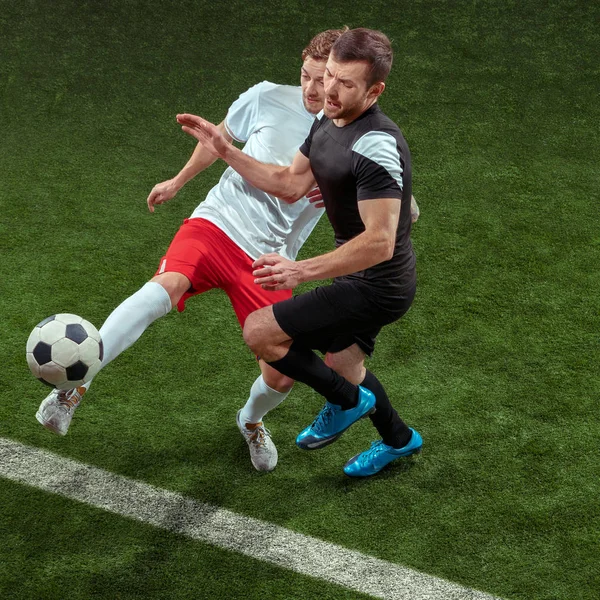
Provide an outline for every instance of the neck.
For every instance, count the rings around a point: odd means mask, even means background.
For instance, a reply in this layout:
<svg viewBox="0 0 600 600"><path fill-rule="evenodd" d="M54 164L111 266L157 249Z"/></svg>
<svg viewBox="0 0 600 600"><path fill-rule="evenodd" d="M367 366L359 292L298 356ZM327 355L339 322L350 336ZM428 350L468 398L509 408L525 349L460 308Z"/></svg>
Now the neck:
<svg viewBox="0 0 600 600"><path fill-rule="evenodd" d="M332 120L334 124L338 127L343 127L351 123L357 119L377 102L377 98L366 102L362 109L356 114L341 118Z"/></svg>

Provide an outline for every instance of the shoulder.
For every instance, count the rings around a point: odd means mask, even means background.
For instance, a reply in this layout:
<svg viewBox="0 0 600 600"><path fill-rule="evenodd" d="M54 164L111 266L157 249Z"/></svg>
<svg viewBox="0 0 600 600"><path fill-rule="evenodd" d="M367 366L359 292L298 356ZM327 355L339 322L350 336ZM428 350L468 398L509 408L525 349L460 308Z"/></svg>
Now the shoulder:
<svg viewBox="0 0 600 600"><path fill-rule="evenodd" d="M314 116L311 130L311 135L315 133L315 132L323 127L329 120L324 114L324 110L322 110Z"/></svg>
<svg viewBox="0 0 600 600"><path fill-rule="evenodd" d="M399 148L403 148L405 144L404 138L398 125L378 109L368 116L368 117L357 131L352 144L352 150L357 153L372 159L378 156L398 156L398 152Z"/></svg>
<svg viewBox="0 0 600 600"><path fill-rule="evenodd" d="M377 105L373 109L371 109L365 119L361 122L359 127L357 127L355 140L358 140L364 136L375 135L381 135L385 134L398 141L403 137L400 129L396 123L381 111Z"/></svg>
<svg viewBox="0 0 600 600"><path fill-rule="evenodd" d="M360 134L355 137L352 145L353 167L366 173L372 173L376 172L381 175L385 175L384 180L389 181L389 175L395 181L400 190L404 189L402 177L406 159L402 135L398 126L380 111L375 111L363 121Z"/></svg>
<svg viewBox="0 0 600 600"><path fill-rule="evenodd" d="M352 151L375 161L377 156L383 156L391 154L398 155L398 142L396 138L391 132L382 130L371 130L356 138L352 146Z"/></svg>
<svg viewBox="0 0 600 600"><path fill-rule="evenodd" d="M263 81L252 86L240 94L239 99L248 102L252 100L255 101L259 98L268 94L272 94L279 86L268 81Z"/></svg>
<svg viewBox="0 0 600 600"><path fill-rule="evenodd" d="M270 100L277 101L287 101L301 99L301 88L298 86L293 86L273 83L268 81L264 81L254 86L260 95Z"/></svg>
<svg viewBox="0 0 600 600"><path fill-rule="evenodd" d="M256 113L271 110L276 107L288 107L301 102L301 90L292 86L280 85L267 81L263 81L245 90L231 106L229 112L246 111L250 110Z"/></svg>

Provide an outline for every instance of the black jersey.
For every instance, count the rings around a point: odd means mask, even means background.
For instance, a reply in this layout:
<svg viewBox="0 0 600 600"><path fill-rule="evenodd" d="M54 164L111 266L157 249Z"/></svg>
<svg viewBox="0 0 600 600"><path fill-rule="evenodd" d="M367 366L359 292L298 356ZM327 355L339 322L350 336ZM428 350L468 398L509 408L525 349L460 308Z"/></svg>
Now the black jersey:
<svg viewBox="0 0 600 600"><path fill-rule="evenodd" d="M401 209L393 258L368 269L345 277L370 282L377 288L388 294L404 290L415 283L415 257L410 239L411 221L411 162L409 148L399 128L375 104L354 121L343 127L338 127L324 115L317 119L300 150L310 161L311 169L320 188L328 217L333 227L337 247L365 231L358 208L358 202L369 199L386 198L397 198L401 200Z"/></svg>

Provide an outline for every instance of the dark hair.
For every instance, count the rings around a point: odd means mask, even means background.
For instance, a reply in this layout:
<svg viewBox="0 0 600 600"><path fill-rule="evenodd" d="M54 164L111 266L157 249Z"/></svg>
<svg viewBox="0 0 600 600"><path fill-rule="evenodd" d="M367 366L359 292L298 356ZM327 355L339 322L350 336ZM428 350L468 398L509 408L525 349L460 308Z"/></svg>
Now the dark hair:
<svg viewBox="0 0 600 600"><path fill-rule="evenodd" d="M340 62L363 61L367 62L371 67L367 82L368 88L377 82L385 82L391 69L393 58L393 52L390 41L386 35L379 31L363 28L357 28L348 31L339 37L331 50L334 58Z"/></svg>
<svg viewBox="0 0 600 600"><path fill-rule="evenodd" d="M349 31L349 29L346 25L343 29L332 29L321 32L314 37L302 52L302 59L303 61L310 57L311 58L318 61L326 61L328 58L332 47L341 35Z"/></svg>

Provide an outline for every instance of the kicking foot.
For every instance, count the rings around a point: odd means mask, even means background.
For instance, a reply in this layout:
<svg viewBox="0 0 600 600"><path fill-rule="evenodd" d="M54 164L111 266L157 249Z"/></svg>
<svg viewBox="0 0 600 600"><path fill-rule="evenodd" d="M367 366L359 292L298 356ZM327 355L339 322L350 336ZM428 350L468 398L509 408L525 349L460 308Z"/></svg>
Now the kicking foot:
<svg viewBox="0 0 600 600"><path fill-rule="evenodd" d="M86 391L86 387L79 387L68 390L62 390L54 389L42 402L36 414L37 421L51 431L59 435L63 436L67 433L75 410L79 404L83 395Z"/></svg>

